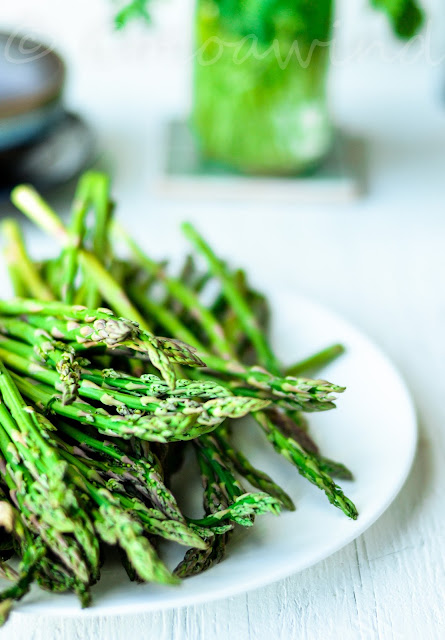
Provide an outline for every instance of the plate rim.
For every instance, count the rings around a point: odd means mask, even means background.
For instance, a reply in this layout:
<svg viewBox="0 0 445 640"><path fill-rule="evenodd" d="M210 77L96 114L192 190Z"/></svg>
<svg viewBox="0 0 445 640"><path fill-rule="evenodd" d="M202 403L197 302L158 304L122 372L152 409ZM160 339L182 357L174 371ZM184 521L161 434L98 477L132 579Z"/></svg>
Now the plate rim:
<svg viewBox="0 0 445 640"><path fill-rule="evenodd" d="M175 601L143 601L139 599L134 602L112 607L108 605L94 605L94 592L92 606L82 610L80 605L65 607L61 606L39 612L35 605L26 606L26 602L14 609L14 616L38 616L76 618L110 617L150 613L180 609L189 606L200 605L221 600L257 590L304 571L337 553L364 534L385 513L404 487L412 468L415 459L419 437L416 405L404 377L392 360L375 341L348 319L328 306L289 289L280 288L270 294L269 299L284 296L292 297L296 301L314 309L316 313L321 313L334 319L347 327L351 334L360 338L385 362L397 380L406 399L406 410L409 415L410 427L406 437L410 436L404 468L386 499L360 527L360 518L355 522L356 527L336 545L327 552L321 552L314 560L314 555L306 562L298 561L298 566L291 561L286 565L281 565L274 571L270 571L259 580L257 575L250 579L245 579L240 585L232 584L207 592L178 596ZM60 593L59 599L64 596Z"/></svg>

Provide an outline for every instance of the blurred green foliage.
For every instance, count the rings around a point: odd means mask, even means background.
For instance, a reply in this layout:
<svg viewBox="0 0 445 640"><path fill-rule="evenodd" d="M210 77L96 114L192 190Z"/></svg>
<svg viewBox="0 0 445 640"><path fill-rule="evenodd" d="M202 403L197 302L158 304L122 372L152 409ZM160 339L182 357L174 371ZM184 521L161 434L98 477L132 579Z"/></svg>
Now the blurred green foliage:
<svg viewBox="0 0 445 640"><path fill-rule="evenodd" d="M424 18L424 13L418 4L413 0L371 0L371 4L378 9L384 11L387 15L390 21L394 31L400 38L410 38L419 30Z"/></svg>
<svg viewBox="0 0 445 640"><path fill-rule="evenodd" d="M115 25L117 29L122 29L129 21L136 19L141 19L147 22L150 22L149 4L150 6L152 4L151 0L133 0L128 3L119 11L115 17Z"/></svg>
<svg viewBox="0 0 445 640"><path fill-rule="evenodd" d="M260 41L269 42L279 35L287 34L293 38L302 37L308 42L315 40L326 41L329 35L331 12L333 0L212 0L219 8L221 19L226 22L231 31L238 33L242 36L255 35ZM400 38L408 38L413 36L421 26L424 16L423 11L415 0L369 0L374 7L386 13L394 31ZM121 28L133 19L142 19L148 22L150 18L149 9L154 0L131 0L118 13L115 20L117 28Z"/></svg>
<svg viewBox="0 0 445 640"><path fill-rule="evenodd" d="M238 33L242 36L254 35L262 42L269 42L278 37L302 38L309 43L315 40L325 41L329 38L333 0L260 0L213 0L218 6L222 21L230 31Z"/></svg>

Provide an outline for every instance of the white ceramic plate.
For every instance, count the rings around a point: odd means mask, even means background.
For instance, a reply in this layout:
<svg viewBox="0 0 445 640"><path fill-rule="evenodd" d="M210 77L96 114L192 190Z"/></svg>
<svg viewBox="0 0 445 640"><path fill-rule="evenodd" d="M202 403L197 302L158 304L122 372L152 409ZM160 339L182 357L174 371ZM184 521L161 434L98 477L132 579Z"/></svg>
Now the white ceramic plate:
<svg viewBox="0 0 445 640"><path fill-rule="evenodd" d="M195 604L231 596L272 582L304 569L326 558L362 534L387 508L399 492L408 474L415 454L417 437L416 418L412 402L404 383L391 363L367 338L345 321L322 307L288 292L274 295L271 300L274 313L273 341L284 362L292 362L334 342L343 342L348 348L347 354L323 371L323 377L348 387L347 392L339 398L338 410L310 416L312 431L326 456L342 461L355 472L356 481L343 483L346 493L357 505L360 515L357 521L350 521L337 509L331 506L319 490L300 477L294 468L274 453L254 424L240 423L239 438L244 450L255 463L273 476L294 498L297 508L296 512L258 518L253 529L240 531L230 544L228 556L221 564L175 588L132 584L117 563L104 566L101 582L93 589L94 607L81 612L75 597L70 595L53 596L35 588L15 610L23 613L79 616L136 613ZM182 549L170 547L168 560L173 566L183 553Z"/></svg>

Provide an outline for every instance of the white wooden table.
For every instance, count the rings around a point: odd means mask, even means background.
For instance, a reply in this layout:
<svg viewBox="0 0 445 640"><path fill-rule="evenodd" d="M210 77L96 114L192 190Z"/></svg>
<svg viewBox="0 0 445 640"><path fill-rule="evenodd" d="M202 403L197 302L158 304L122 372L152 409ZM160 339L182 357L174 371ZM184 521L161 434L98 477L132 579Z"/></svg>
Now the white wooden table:
<svg viewBox="0 0 445 640"><path fill-rule="evenodd" d="M116 196L127 225L155 237L159 253L183 250L177 224L184 218L193 219L224 255L249 268L255 280L267 290L279 282L328 305L352 321L384 348L404 374L419 409L420 441L417 458L406 486L385 515L361 538L321 564L277 584L224 601L162 613L123 617L65 619L24 617L14 612L7 627L0 631L0 639L29 640L139 640L150 638L161 640L208 640L228 638L266 640L278 638L364 640L380 638L385 640L419 638L436 640L445 635L445 512L442 488L445 482L445 111L434 99L436 71L422 63L416 66L386 65L373 61L336 69L332 100L337 119L351 130L373 137L370 143L370 192L363 200L347 206L260 208L199 203L186 207L154 200L151 179L156 165L159 113L182 111L186 81L170 68L154 71L140 53L132 57L102 31L102 40L86 47L95 64L84 65L88 55L77 49L78 36L97 32L102 17L91 9L92 21L80 28L74 20L75 8L67 3L63 17L60 0L20 1L6 11L5 25L22 16L25 25L35 25L41 32L58 30L58 43L74 63L68 97L96 124L105 157L113 160ZM36 6L54 9L53 15L42 15ZM371 390L369 402L379 402ZM146 36L135 35L143 43Z"/></svg>

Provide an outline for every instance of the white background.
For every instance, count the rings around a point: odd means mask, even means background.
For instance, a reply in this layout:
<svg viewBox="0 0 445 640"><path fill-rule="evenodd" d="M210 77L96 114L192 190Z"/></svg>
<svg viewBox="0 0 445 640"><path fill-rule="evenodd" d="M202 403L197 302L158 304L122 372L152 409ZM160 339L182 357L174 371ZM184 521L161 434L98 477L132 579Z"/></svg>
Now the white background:
<svg viewBox="0 0 445 640"><path fill-rule="evenodd" d="M128 226L147 238L155 256L184 250L177 223L186 218L193 220L222 254L249 268L254 280L268 291L278 282L326 304L353 321L386 350L404 374L418 406L421 434L417 459L406 486L390 510L362 538L320 565L270 587L217 603L169 612L121 618L64 620L56 618L38 619L14 614L0 637L25 640L155 638L160 640L229 638L262 640L274 638L433 639L444 637L445 510L443 505L445 428L444 390L445 370L445 104L441 102L445 84L445 66L436 64L445 30L438 0L428 2L433 17L432 34L411 51L394 44L381 17L371 13L362 0L352 8L341 2L338 32L338 60L331 77L331 104L336 120L340 125L369 139L369 192L362 200L346 205L271 207L197 202L187 204L158 201L153 194L162 125L171 115L186 113L189 103L191 2L165 0L159 8L156 30L149 32L136 26L123 34L114 34L109 27L110 10L105 0L17 0L0 8L0 27L30 32L55 44L71 63L66 103L84 114L96 128L103 153L102 163L113 170L120 213ZM36 249L45 250L30 230ZM380 402L369 389L369 402ZM376 40L383 45L368 50Z"/></svg>

